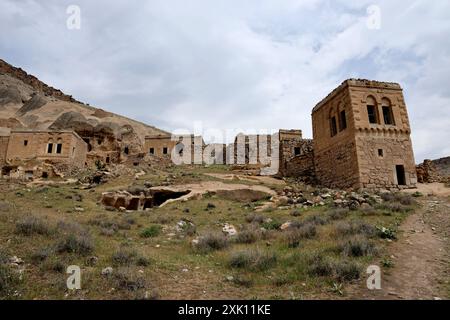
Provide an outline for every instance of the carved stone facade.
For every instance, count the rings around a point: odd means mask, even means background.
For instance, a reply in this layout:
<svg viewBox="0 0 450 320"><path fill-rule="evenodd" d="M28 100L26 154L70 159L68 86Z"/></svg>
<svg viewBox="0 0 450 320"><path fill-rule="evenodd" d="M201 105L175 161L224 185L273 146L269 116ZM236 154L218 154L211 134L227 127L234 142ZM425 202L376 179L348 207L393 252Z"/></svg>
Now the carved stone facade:
<svg viewBox="0 0 450 320"><path fill-rule="evenodd" d="M415 187L417 180L414 158L410 136L410 129L407 111L400 85L393 83L351 79L345 81L314 108L312 112L315 166L317 179L321 184L329 187L350 188L407 188Z"/></svg>

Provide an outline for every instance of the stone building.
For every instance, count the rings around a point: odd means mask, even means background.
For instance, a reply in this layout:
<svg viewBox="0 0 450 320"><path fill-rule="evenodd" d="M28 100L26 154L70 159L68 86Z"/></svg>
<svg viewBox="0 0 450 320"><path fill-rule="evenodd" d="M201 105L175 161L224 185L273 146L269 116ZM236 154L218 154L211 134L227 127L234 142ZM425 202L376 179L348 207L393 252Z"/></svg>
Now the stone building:
<svg viewBox="0 0 450 320"><path fill-rule="evenodd" d="M301 130L279 130L279 139L280 143L279 150L280 156L278 176L297 177L302 177L305 182L314 182L315 173L314 162L313 141L310 139L303 139Z"/></svg>
<svg viewBox="0 0 450 320"><path fill-rule="evenodd" d="M61 173L68 171L74 168L81 168L85 166L87 150L87 144L73 131L16 130L11 130L9 134L0 137L0 162L2 165L2 176L8 176L20 178L30 178L39 176L46 177L50 176L57 171ZM52 172L47 171L50 167Z"/></svg>
<svg viewBox="0 0 450 320"><path fill-rule="evenodd" d="M349 188L400 188L415 187L417 181L413 151L410 136L411 132L405 102L400 84L363 80L350 79L345 81L314 107L312 112L315 173L319 182L328 187Z"/></svg>
<svg viewBox="0 0 450 320"><path fill-rule="evenodd" d="M144 150L147 154L158 157L171 157L173 150L181 157L185 156L184 158L186 164L196 163L201 164L203 160L202 155L205 144L201 136L189 135L181 135L174 139L173 139L171 134L162 135L162 134L145 136ZM190 157L186 156L190 153ZM185 154L187 150L188 154Z"/></svg>

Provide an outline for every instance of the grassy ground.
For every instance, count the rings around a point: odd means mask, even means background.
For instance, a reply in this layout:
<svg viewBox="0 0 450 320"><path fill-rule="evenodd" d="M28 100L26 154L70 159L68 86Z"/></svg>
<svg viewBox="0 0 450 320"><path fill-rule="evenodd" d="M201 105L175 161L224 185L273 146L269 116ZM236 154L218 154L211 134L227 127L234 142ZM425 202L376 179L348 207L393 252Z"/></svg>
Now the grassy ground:
<svg viewBox="0 0 450 320"><path fill-rule="evenodd" d="M203 174L213 172L227 172L226 168L213 166L208 168L174 167L164 171L154 171L136 180L132 177L123 176L91 190L82 190L76 185L52 186L29 188L20 185L2 184L0 198L0 240L2 244L0 259L0 297L8 299L62 299L66 298L117 299L161 298L166 299L217 299L221 298L266 299L345 298L345 285L353 281L365 281L365 267L373 262L389 267L389 258L384 255L385 247L389 242L389 232L382 233L374 227L384 227L393 232L414 206L411 202L406 205L387 205L372 209L350 211L333 209L330 204L293 213L294 208L274 209L259 213L253 212L258 203L239 202L223 199L215 195L207 195L201 199L175 203L148 211L124 213L106 211L99 203L101 192L108 190L118 190L147 181L154 185L188 183L217 179ZM66 289L66 268L70 265L79 265L82 271L82 290L72 292ZM24 260L22 275L13 274L2 258L16 256ZM230 240L223 238L221 230L226 222L238 228L238 238ZM185 218L196 226L176 231L176 224ZM294 226L284 232L278 227L287 221L294 222ZM100 274L105 267L113 267L113 273L108 276ZM191 244L194 239L200 240L196 247Z"/></svg>

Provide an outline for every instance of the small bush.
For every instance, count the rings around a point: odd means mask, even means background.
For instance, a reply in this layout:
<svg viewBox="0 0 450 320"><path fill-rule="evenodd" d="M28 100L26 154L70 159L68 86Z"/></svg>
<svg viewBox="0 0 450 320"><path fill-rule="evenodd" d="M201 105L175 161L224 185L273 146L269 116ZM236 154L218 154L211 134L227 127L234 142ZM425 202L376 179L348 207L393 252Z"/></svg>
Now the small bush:
<svg viewBox="0 0 450 320"><path fill-rule="evenodd" d="M141 256L136 259L136 265L139 266L145 267L150 265L150 260L145 257Z"/></svg>
<svg viewBox="0 0 450 320"><path fill-rule="evenodd" d="M37 250L31 257L31 259L35 262L40 262L45 261L48 257L52 255L53 251L51 248L44 248Z"/></svg>
<svg viewBox="0 0 450 320"><path fill-rule="evenodd" d="M259 239L260 235L258 231L259 230L249 229L245 229L247 230L243 230L237 234L234 240L236 243L249 244L256 242Z"/></svg>
<svg viewBox="0 0 450 320"><path fill-rule="evenodd" d="M233 281L236 285L248 288L252 286L253 284L253 279L250 278L250 277L243 275L236 275L238 276L234 277Z"/></svg>
<svg viewBox="0 0 450 320"><path fill-rule="evenodd" d="M298 217L302 215L302 214L301 210L296 209L296 210L291 211L290 214L290 215L294 217Z"/></svg>
<svg viewBox="0 0 450 320"><path fill-rule="evenodd" d="M403 193L394 193L396 194L390 193L385 193L381 195L382 199L386 202L399 203L402 205L406 206L410 206L416 204L416 201L412 195Z"/></svg>
<svg viewBox="0 0 450 320"><path fill-rule="evenodd" d="M4 298L9 296L13 294L14 291L16 286L19 282L20 281L18 276L14 271L14 270L7 265L5 264L0 264L0 296Z"/></svg>
<svg viewBox="0 0 450 320"><path fill-rule="evenodd" d="M340 261L334 263L333 266L334 272L333 270L334 277L340 281L350 281L359 279L361 274L361 268L359 264L355 262L351 261Z"/></svg>
<svg viewBox="0 0 450 320"><path fill-rule="evenodd" d="M62 240L57 244L57 249L56 249L58 253L73 253L85 256L86 255L91 254L94 250L94 245L90 237L86 234L69 234Z"/></svg>
<svg viewBox="0 0 450 320"><path fill-rule="evenodd" d="M168 224L173 221L173 217L171 217L167 215L160 215L154 218L153 223L165 225L166 224Z"/></svg>
<svg viewBox="0 0 450 320"><path fill-rule="evenodd" d="M351 261L333 260L332 258L319 254L315 254L309 261L308 268L308 272L311 276L328 277L332 277L340 281L349 281L359 279L361 271L360 265L355 262Z"/></svg>
<svg viewBox="0 0 450 320"><path fill-rule="evenodd" d="M120 249L114 253L113 254L111 258L113 264L122 266L125 265L131 265L134 263L136 256L137 258L137 253L134 251L124 249Z"/></svg>
<svg viewBox="0 0 450 320"><path fill-rule="evenodd" d="M328 213L328 217L332 220L339 220L343 219L348 215L350 210L347 208L337 208L330 210Z"/></svg>
<svg viewBox="0 0 450 320"><path fill-rule="evenodd" d="M229 240L221 233L211 233L199 238L198 245L197 243L196 249L201 252L205 253L216 250L221 250L229 246Z"/></svg>
<svg viewBox="0 0 450 320"><path fill-rule="evenodd" d="M396 232L394 229L383 227L376 227L378 236L383 239L388 239L393 240L397 238L396 236Z"/></svg>
<svg viewBox="0 0 450 320"><path fill-rule="evenodd" d="M369 256L374 256L377 252L376 248L374 244L363 237L354 237L343 243L339 246L340 250L344 256L354 257Z"/></svg>
<svg viewBox="0 0 450 320"><path fill-rule="evenodd" d="M335 229L338 235L352 235L361 234L370 237L374 236L376 233L376 228L370 225L363 222L347 222L341 221L336 224Z"/></svg>
<svg viewBox="0 0 450 320"><path fill-rule="evenodd" d="M300 242L302 239L297 230L291 230L286 233L285 238L289 248L295 248L299 247L300 243Z"/></svg>
<svg viewBox="0 0 450 320"><path fill-rule="evenodd" d="M161 233L162 227L159 225L152 225L144 229L140 234L140 236L144 238L156 237Z"/></svg>
<svg viewBox="0 0 450 320"><path fill-rule="evenodd" d="M135 274L131 269L127 268L121 268L114 273L112 278L114 283L114 287L119 290L131 291L134 292L140 289L144 289L146 285L145 279L141 276Z"/></svg>
<svg viewBox="0 0 450 320"><path fill-rule="evenodd" d="M277 256L273 253L262 252L258 250L246 250L233 253L230 257L228 262L230 267L233 268L247 269L253 271L263 271L268 269L274 266L277 261Z"/></svg>
<svg viewBox="0 0 450 320"><path fill-rule="evenodd" d="M90 220L89 223L91 225L99 226L100 228L105 229L114 230L112 231L117 232L119 230L130 230L131 228L131 224L134 224L134 219L132 218L128 218L124 219L121 221L114 221L103 215L100 215Z"/></svg>
<svg viewBox="0 0 450 320"><path fill-rule="evenodd" d="M262 224L264 222L265 218L264 216L257 214L253 213L248 215L245 217L246 222L251 223Z"/></svg>
<svg viewBox="0 0 450 320"><path fill-rule="evenodd" d="M361 213L365 216L373 216L378 214L377 210L373 207L364 207L360 209Z"/></svg>
<svg viewBox="0 0 450 320"><path fill-rule="evenodd" d="M324 225L328 223L328 219L326 217L322 217L317 215L313 215L308 217L304 220L304 223L310 223L318 226L320 225Z"/></svg>
<svg viewBox="0 0 450 320"><path fill-rule="evenodd" d="M23 235L28 236L35 234L45 235L49 235L53 233L54 229L49 226L46 222L36 217L31 216L25 218L21 220L16 223L16 232Z"/></svg>
<svg viewBox="0 0 450 320"><path fill-rule="evenodd" d="M108 236L109 237L114 235L116 231L112 228L102 228L101 227L100 234L104 236Z"/></svg>
<svg viewBox="0 0 450 320"><path fill-rule="evenodd" d="M282 223L274 219L273 220L267 221L262 224L262 227L266 229L267 230L277 230L281 227Z"/></svg>

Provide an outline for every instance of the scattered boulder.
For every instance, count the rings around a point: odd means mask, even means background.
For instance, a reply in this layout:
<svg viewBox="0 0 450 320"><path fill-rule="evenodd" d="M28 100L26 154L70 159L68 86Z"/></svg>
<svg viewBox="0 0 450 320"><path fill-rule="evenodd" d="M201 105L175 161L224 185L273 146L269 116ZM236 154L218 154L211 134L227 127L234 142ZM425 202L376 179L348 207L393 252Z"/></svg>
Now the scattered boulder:
<svg viewBox="0 0 450 320"><path fill-rule="evenodd" d="M113 272L113 268L111 267L107 267L103 269L102 268L101 274L104 276L108 276L112 274Z"/></svg>
<svg viewBox="0 0 450 320"><path fill-rule="evenodd" d="M222 230L224 234L226 234L228 236L235 236L237 234L237 230L236 229L233 225L226 223L223 228Z"/></svg>

